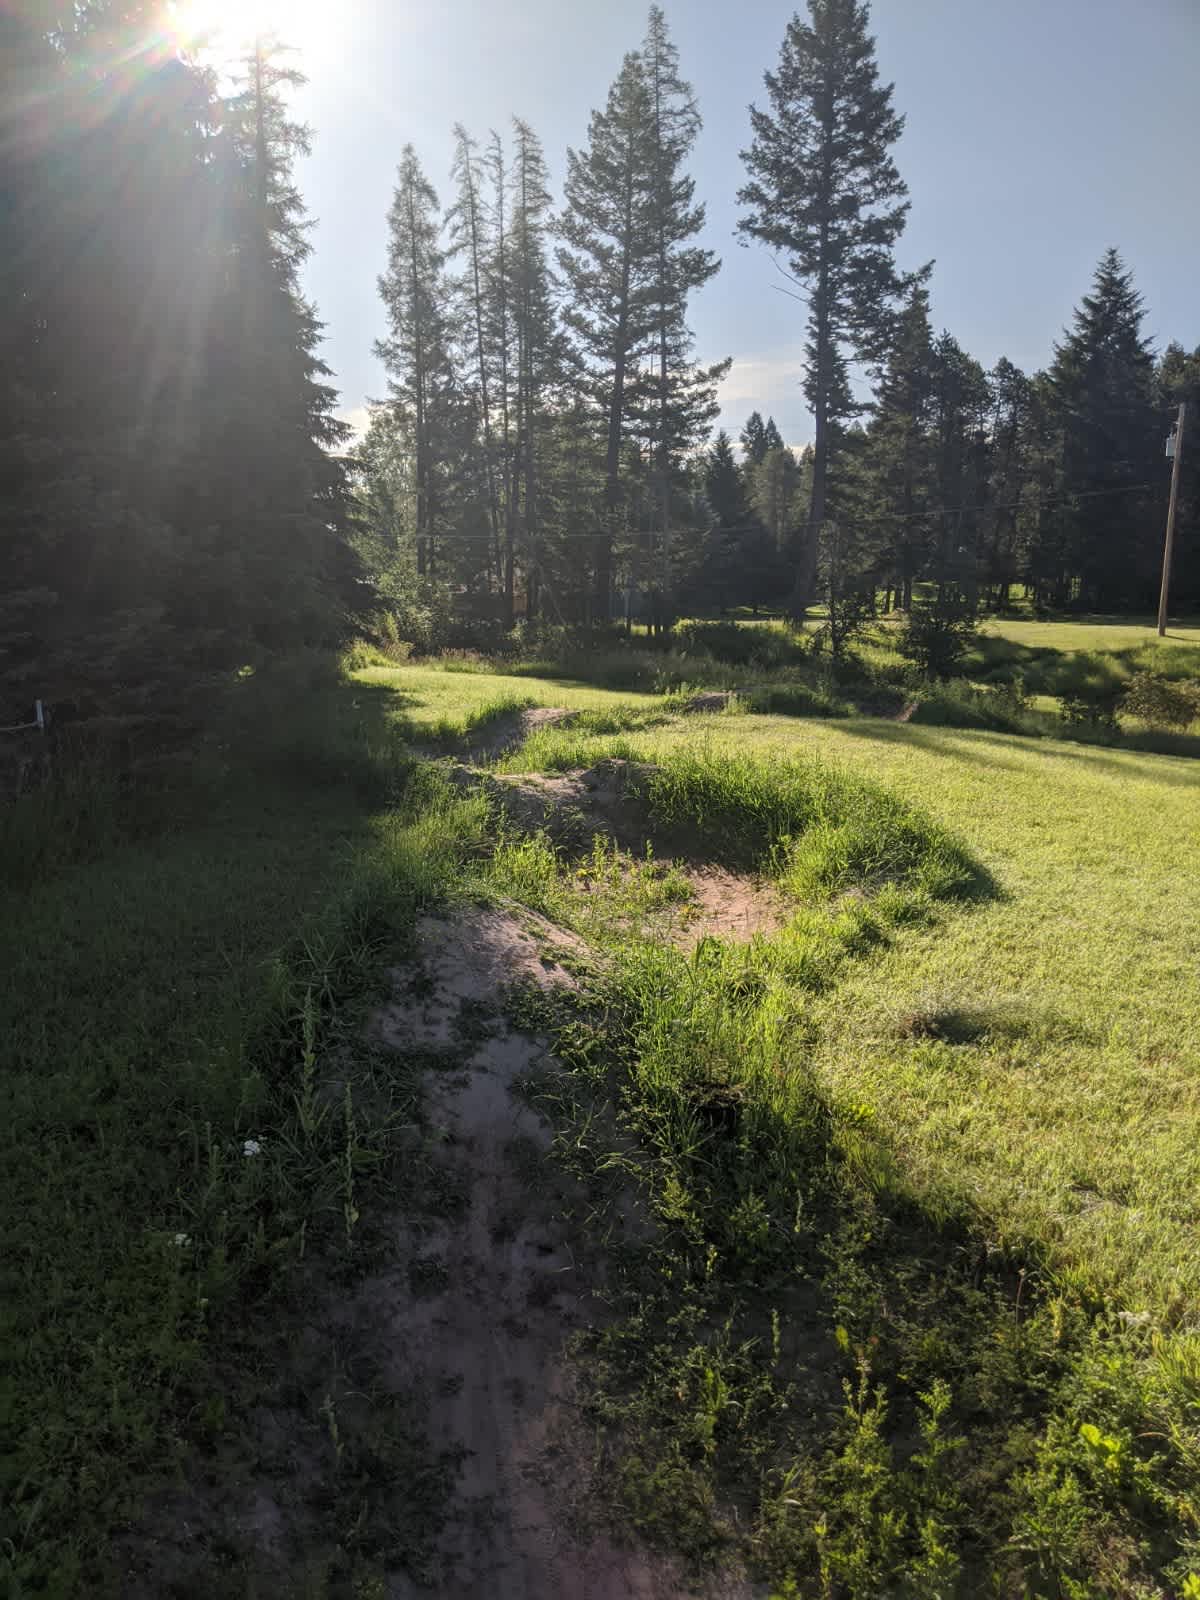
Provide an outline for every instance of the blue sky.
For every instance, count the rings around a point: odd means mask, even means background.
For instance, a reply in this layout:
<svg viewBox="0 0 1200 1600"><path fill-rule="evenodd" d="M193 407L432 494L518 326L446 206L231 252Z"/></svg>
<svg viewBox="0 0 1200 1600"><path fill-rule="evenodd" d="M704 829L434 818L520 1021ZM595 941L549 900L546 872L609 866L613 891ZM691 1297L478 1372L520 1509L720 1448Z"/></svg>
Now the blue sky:
<svg viewBox="0 0 1200 1600"><path fill-rule="evenodd" d="M933 317L986 365L1004 355L1030 371L1043 364L1106 245L1118 245L1144 293L1152 337L1200 345L1200 210L1193 121L1200 73L1200 0L874 0L872 19L881 70L908 122L896 154L913 202L899 257L909 267L934 257ZM589 111L602 102L625 50L638 46L645 26L644 0L613 0L585 7L569 0L451 0L440 5L400 0L344 0L317 9L301 40L309 82L295 108L314 130L314 150L297 174L317 226L305 283L328 327L324 356L335 371L344 413L358 420L366 398L384 394L384 376L370 348L384 326L375 283L386 253L385 218L400 148L411 139L443 200L449 192L450 129L459 118L481 138L516 113L530 120L544 141L558 195L566 146L584 143ZM772 413L792 444L811 436L801 393L802 308L774 288L782 283L765 252L734 238L750 101L763 101L762 71L775 62L791 8L768 0L664 0L668 21L705 120L692 165L707 210L706 243L723 256L723 270L693 301L699 359L734 358L722 395L723 423L736 431L751 408Z"/></svg>

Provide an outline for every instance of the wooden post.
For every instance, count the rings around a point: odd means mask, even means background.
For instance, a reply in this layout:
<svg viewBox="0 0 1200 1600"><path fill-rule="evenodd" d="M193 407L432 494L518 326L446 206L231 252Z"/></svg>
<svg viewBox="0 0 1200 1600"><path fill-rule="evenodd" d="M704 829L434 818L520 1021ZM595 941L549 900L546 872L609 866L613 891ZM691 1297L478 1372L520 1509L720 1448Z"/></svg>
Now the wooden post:
<svg viewBox="0 0 1200 1600"><path fill-rule="evenodd" d="M1175 437L1175 446L1164 548L1163 565L1157 623L1158 637L1164 637L1166 633L1171 568L1186 414L1186 401L1180 401Z"/></svg>

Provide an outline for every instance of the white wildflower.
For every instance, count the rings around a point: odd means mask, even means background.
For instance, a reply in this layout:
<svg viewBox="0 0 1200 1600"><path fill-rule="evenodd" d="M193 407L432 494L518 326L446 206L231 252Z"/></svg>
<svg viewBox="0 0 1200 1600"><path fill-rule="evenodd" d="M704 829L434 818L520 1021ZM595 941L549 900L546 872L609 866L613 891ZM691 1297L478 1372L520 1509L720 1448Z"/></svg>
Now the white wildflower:
<svg viewBox="0 0 1200 1600"><path fill-rule="evenodd" d="M183 1248L190 1244L190 1235L184 1232L176 1232L173 1237L173 1242L176 1247Z"/></svg>
<svg viewBox="0 0 1200 1600"><path fill-rule="evenodd" d="M243 1148L243 1155L247 1158L252 1158L258 1156L261 1152L262 1147L259 1140L251 1138L244 1141Z"/></svg>

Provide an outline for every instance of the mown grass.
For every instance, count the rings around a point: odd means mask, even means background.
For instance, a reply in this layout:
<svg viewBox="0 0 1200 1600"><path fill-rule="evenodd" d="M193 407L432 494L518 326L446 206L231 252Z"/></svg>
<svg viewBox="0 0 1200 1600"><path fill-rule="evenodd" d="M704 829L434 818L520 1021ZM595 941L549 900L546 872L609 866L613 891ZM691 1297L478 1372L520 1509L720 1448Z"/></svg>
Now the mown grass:
<svg viewBox="0 0 1200 1600"><path fill-rule="evenodd" d="M0 1565L7 1594L123 1593L125 1548L113 1534L138 1523L148 1495L200 1469L188 1466L197 1447L219 1454L232 1474L248 1445L241 1410L262 1401L276 1334L266 1313L327 1255L348 1268L367 1248L369 1200L397 1189L392 1160L401 1128L417 1115L416 1077L401 1063L383 1060L363 1043L360 1014L384 953L403 941L420 909L449 891L461 856L479 844L483 807L444 796L428 772L406 759L382 707L322 669L249 684L198 761L197 789L166 826L61 860L29 890L6 897L0 917L5 1273L2 1303L4 1528ZM437 1507L414 1517L414 1541L429 1536ZM348 1527L313 1532L335 1548ZM422 1464L408 1457L404 1467L420 1482ZM47 795L52 822L63 802Z"/></svg>

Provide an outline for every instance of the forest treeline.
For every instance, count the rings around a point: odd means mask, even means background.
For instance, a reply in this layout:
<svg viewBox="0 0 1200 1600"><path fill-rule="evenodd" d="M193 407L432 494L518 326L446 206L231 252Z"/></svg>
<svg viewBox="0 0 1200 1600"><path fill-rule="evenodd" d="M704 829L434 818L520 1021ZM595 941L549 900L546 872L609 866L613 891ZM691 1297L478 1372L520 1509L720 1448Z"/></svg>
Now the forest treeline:
<svg viewBox="0 0 1200 1600"><path fill-rule="evenodd" d="M330 643L367 620L420 643L490 641L519 623L593 625L635 615L660 631L691 610L825 603L847 622L881 606L907 608L920 584L966 608L1004 605L1019 584L1044 607L1144 611L1156 594L1168 476L1162 452L1173 406L1190 395L1200 421L1200 349L1153 349L1132 274L1110 249L1041 372L1026 374L1003 358L988 371L932 315L929 272L897 265L909 199L893 154L904 122L878 72L865 3L815 0L792 21L749 120L739 228L773 255L795 303L781 297L781 340L803 319L808 347L800 381L815 424L814 442L798 450L756 412L733 439L713 431L726 363L698 362L687 316L693 296L719 271L691 170L701 115L658 7L566 163L560 195L534 128L518 117L500 132L454 127L454 165L440 194L411 144L400 151L381 292L388 330L377 346L389 378L363 440L351 449L319 351L320 323L299 289L307 226L292 167L308 135L288 117L289 56L263 41L231 87L182 49L151 5L22 0L0 13L0 197L6 224L0 400L0 679L5 707L90 687L129 694L298 644ZM1200 606L1200 449L1185 464L1174 596L1179 611Z"/></svg>

